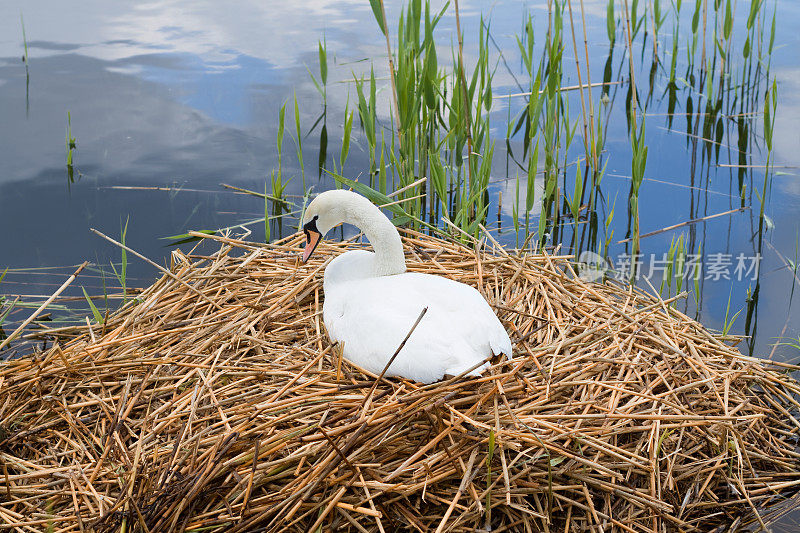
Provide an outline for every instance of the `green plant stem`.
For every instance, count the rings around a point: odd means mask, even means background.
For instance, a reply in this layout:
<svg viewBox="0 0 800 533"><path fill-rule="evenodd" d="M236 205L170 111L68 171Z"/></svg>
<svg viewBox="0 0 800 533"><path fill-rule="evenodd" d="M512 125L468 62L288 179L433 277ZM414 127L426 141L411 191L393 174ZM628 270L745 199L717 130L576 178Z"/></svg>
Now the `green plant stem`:
<svg viewBox="0 0 800 533"><path fill-rule="evenodd" d="M401 120L400 122L399 108L395 75L395 70L389 35L385 8L383 0L380 0L381 13L383 20L383 27L386 44L392 91L395 115L397 126L396 133L398 138L398 142L402 147Z"/></svg>
<svg viewBox="0 0 800 533"><path fill-rule="evenodd" d="M568 0L568 7L569 13L573 47L575 55L575 59L579 88L582 115L583 135L584 145L587 161L595 162L590 151L589 127L587 122L586 109L582 77L582 71L578 57L579 57L576 40L571 0Z"/></svg>
<svg viewBox="0 0 800 533"><path fill-rule="evenodd" d="M472 190L473 184L472 153L473 155L471 129L471 106L469 100L468 89L464 72L463 49L463 35L461 31L459 9L459 4L458 0L454 0L456 24L458 37L459 67L459 76L462 86L465 111L467 145L468 145L467 163L468 169L469 189Z"/></svg>
<svg viewBox="0 0 800 533"><path fill-rule="evenodd" d="M624 0L626 33L631 81L631 91L632 95L631 106L632 120L631 120L635 135L636 121L636 110L638 106L635 79L635 72L633 60L632 40L630 22L630 17L628 5L628 0Z"/></svg>

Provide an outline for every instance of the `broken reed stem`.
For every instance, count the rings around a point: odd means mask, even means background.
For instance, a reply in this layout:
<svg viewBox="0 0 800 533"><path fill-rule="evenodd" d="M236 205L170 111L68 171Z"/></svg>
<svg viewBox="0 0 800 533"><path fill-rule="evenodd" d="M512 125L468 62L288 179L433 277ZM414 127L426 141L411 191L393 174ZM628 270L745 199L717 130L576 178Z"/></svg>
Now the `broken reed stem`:
<svg viewBox="0 0 800 533"><path fill-rule="evenodd" d="M592 84L567 86L563 86L556 89L557 92L563 92L577 90L584 88L590 88L617 85L621 84L623 81L612 81L608 82L596 82ZM520 92L518 93L505 94L497 95L493 95L492 98L495 99L518 97L531 96L532 92ZM545 94L546 89L538 90L538 94Z"/></svg>
<svg viewBox="0 0 800 533"><path fill-rule="evenodd" d="M732 214L750 209L750 205L745 207L737 208L714 214L689 220L640 235L639 239L656 235L681 227L723 216ZM617 241L616 243L620 244L632 241L634 239L628 238Z"/></svg>
<svg viewBox="0 0 800 533"><path fill-rule="evenodd" d="M88 261L84 261L68 279L43 303L4 340L0 344L0 351L2 350L10 343L48 306L74 281L84 268L88 265Z"/></svg>
<svg viewBox="0 0 800 533"><path fill-rule="evenodd" d="M198 290L179 278L168 270L146 257L127 246L120 243L112 238L93 228L90 228L90 231L141 259L184 286L215 307L220 308L218 304L210 299Z"/></svg>
<svg viewBox="0 0 800 533"><path fill-rule="evenodd" d="M419 315L411 327L411 328L376 379L373 385L367 395L365 395L361 408L363 409L366 404L371 398L379 382L383 380L386 373L391 366L422 319L428 311L428 307L426 305L421 311Z"/></svg>

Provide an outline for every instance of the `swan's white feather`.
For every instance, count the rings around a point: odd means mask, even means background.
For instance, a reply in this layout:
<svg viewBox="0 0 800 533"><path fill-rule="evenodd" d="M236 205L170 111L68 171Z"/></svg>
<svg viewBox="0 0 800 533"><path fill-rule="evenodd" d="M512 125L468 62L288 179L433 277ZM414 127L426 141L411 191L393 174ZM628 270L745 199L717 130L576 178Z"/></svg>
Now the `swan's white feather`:
<svg viewBox="0 0 800 533"><path fill-rule="evenodd" d="M446 374L459 374L494 354L511 355L512 348L508 335L490 306L477 290L467 285L443 277L418 273L405 273L378 277L373 274L375 257L372 252L360 250L349 252L338 257L329 264L325 271L323 318L330 337L344 344L344 357L367 370L379 374L411 328L423 308L428 307L427 312L386 374L428 383L441 379ZM477 375L482 370L482 366L471 373Z"/></svg>

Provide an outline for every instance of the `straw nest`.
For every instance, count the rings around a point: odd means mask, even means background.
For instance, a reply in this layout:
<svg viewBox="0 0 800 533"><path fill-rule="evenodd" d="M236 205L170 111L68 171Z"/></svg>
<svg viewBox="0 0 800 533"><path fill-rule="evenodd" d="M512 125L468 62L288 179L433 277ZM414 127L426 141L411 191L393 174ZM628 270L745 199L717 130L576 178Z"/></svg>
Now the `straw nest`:
<svg viewBox="0 0 800 533"><path fill-rule="evenodd" d="M404 238L410 270L436 273L476 286L496 309L515 343L514 360L496 363L483 378L452 378L427 386L394 378L378 380L347 363L327 340L321 318L323 260L356 244L323 245L310 264L298 265L299 237L264 246L221 237L218 251L209 256L172 252L172 270L102 324L58 332L59 343L34 357L3 362L0 368L0 528L24 531L281 531L285 530L432 531L640 531L707 530L734 520L759 522L773 503L785 501L800 483L796 383L781 367L744 356L665 302L625 285L588 284L573 276L564 257L481 252L407 231Z"/></svg>

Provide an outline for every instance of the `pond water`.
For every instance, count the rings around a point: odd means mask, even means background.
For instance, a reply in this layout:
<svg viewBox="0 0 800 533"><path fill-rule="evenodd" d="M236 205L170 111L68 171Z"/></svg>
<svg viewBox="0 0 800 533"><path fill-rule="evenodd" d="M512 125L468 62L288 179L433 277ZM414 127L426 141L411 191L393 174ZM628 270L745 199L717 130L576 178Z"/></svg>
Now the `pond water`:
<svg viewBox="0 0 800 533"><path fill-rule="evenodd" d="M316 167L338 165L346 106L353 111L357 96L352 79L376 71L380 123L387 139L392 138L386 47L367 1L223 2L177 0L151 3L86 1L80 5L49 0L10 0L0 6L0 202L0 272L9 267L0 289L7 301L21 297L3 327L10 332L85 259L93 263L50 312L54 321L72 322L88 314L81 287L95 297L115 283L110 261L119 269L120 250L89 232L90 227L118 239L127 220L126 244L162 264L171 249L163 238L196 229L215 229L249 223L250 239L264 241L263 200L220 186L224 184L262 192L278 162L276 143L279 109L288 101L282 163L288 197L300 202L304 183L318 191L333 187L334 181ZM659 29L660 63L652 70L652 31L641 29L632 46L640 103L645 112L645 141L649 150L639 201L641 235L699 218L703 220L640 239L644 257L639 284L661 284L664 254L679 235L706 269L698 284L683 282L690 295L679 307L719 331L741 309L729 332L745 336L743 351L783 360L798 360L799 349L779 342L800 341L800 311L794 301L800 240L800 65L798 58L800 6L793 0L765 4L755 33L763 47L761 62L743 60L748 2L737 2L729 54L733 83L721 85L725 103L710 131L715 143L705 142L702 118L709 94L688 77L700 68L689 64L693 2L685 1L680 15L676 85L669 86L673 18ZM496 143L490 178L488 222L504 244L517 245L513 214L524 211L525 173L514 162L522 150L522 132L506 140L509 116L513 122L526 101L529 82L517 43L528 13L533 15L537 55L545 39L547 12L544 2L523 3L503 0L490 3L461 2L465 62L475 63L482 19L489 25L489 63L494 70L490 135ZM605 22L606 1L584 1L591 82L608 79L607 103L601 103L603 87L591 88L593 104L604 121L605 143L601 155L605 170L597 209L601 227L613 209L615 213L601 239L611 242L606 254L619 267L632 251L629 243L617 243L629 233L627 210L631 181L631 146L624 109L630 71L621 24L616 28L617 44L610 48ZM367 144L356 115L344 176L369 181ZM451 47L457 40L451 5L435 32L441 65L451 65ZM762 113L765 93L775 79L778 92L772 151L766 149ZM570 164L583 155L580 92L569 91L567 100L577 133L567 153ZM563 87L578 85L575 51L566 19ZM156 277L155 268L129 257L127 277L129 286L146 286ZM319 78L318 43L324 39L328 58L327 107L310 76ZM298 164L293 137L295 93L302 134L305 178ZM769 172L764 227L759 231L760 198L768 152L775 169ZM295 232L297 219L287 216L272 223L271 238ZM75 141L72 169L68 168L65 136L68 126ZM575 14L579 60L585 65L580 13ZM773 9L777 11L773 54L766 53ZM395 28L402 3L387 3L390 26ZM709 21L708 55L714 54L713 70L721 68L711 37L714 21ZM567 198L572 196L575 170L571 166L563 185ZM537 183L532 226L537 227L542 184ZM571 246L571 224L565 224L562 250ZM521 174L521 198L514 209L517 176ZM749 129L744 146L737 131L745 123Z"/></svg>

